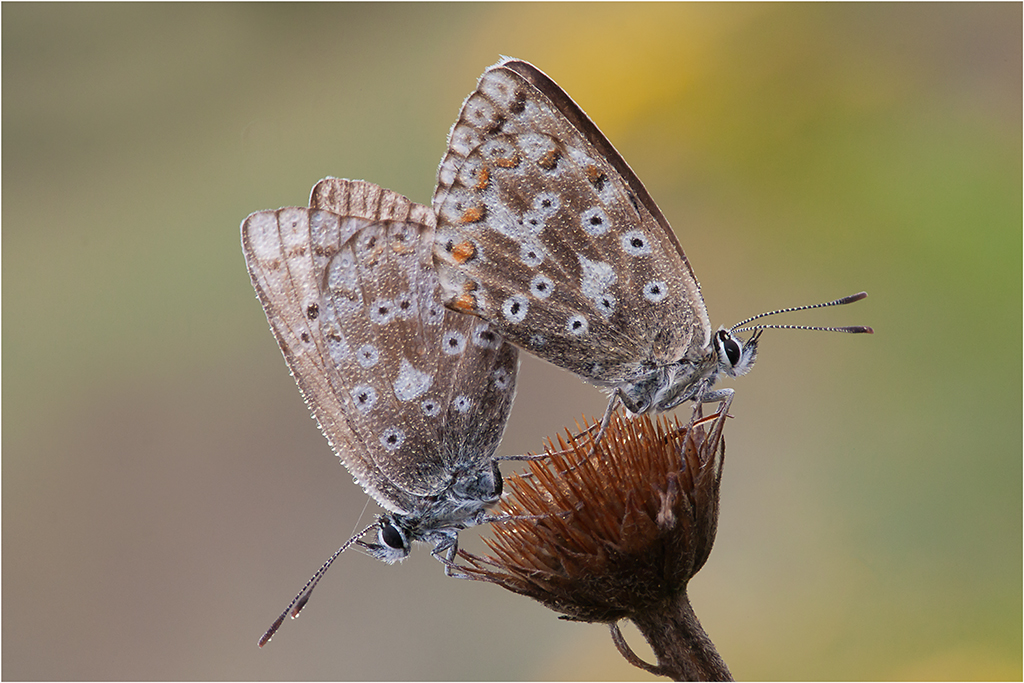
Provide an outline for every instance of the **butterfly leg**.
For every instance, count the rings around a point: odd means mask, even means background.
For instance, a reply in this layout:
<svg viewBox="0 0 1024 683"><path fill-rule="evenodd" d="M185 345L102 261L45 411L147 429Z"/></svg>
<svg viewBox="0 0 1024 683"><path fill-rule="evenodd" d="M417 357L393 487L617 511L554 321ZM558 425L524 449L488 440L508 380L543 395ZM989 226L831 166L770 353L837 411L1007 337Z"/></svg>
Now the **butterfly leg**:
<svg viewBox="0 0 1024 683"><path fill-rule="evenodd" d="M701 418L702 412L702 405L706 403L720 402L717 415L711 416L707 419L714 419L713 435L708 438L718 439L723 428L725 420L728 416L728 412L734 397L734 390L730 388L725 388L703 393L698 400L695 401L696 405L691 419L690 426L695 426Z"/></svg>
<svg viewBox="0 0 1024 683"><path fill-rule="evenodd" d="M548 518L552 516L549 512L544 514L510 514L488 515L484 520L485 523L501 522L525 520L540 520ZM567 516L573 511L568 510L557 513L558 516ZM582 508L582 501L577 505L577 509Z"/></svg>
<svg viewBox="0 0 1024 683"><path fill-rule="evenodd" d="M453 532L449 535L446 533L444 538L439 539L431 551L431 555L445 566L445 575L449 577L458 578L469 578L461 570L461 568L455 561L458 551L458 543L457 532Z"/></svg>
<svg viewBox="0 0 1024 683"><path fill-rule="evenodd" d="M610 423L610 419L621 399L626 406L621 388L617 387L610 397L605 413L601 421L599 430L592 442L594 446L588 456L589 457L592 455L598 444L605 434Z"/></svg>
<svg viewBox="0 0 1024 683"><path fill-rule="evenodd" d="M514 461L525 462L542 460L550 457L553 455L559 455L566 456L573 452L572 448L565 449L537 454L498 456L492 458L496 461ZM574 440L579 440L582 436L591 432L600 425L604 430L610 417L610 412L606 412L605 417L601 423L596 423L579 432L571 437ZM526 473L520 476L527 477L532 476L532 473Z"/></svg>
<svg viewBox="0 0 1024 683"><path fill-rule="evenodd" d="M498 456L493 459L496 461L517 461L524 462L537 461L549 458L556 455L564 457L574 453L574 449L570 447L564 449L535 454L504 456ZM600 423L594 423L587 428L570 437L571 441L575 441L599 427ZM532 471L518 473L521 478L527 479L533 478L534 474Z"/></svg>
<svg viewBox="0 0 1024 683"><path fill-rule="evenodd" d="M620 400L629 408L620 389L616 388L610 398L604 414L600 422L591 425L571 437L571 441L576 441L598 429L597 434L591 438L591 446L584 460L594 455L598 444L605 434L612 415L617 407ZM493 460L500 461L537 461L556 455L566 456L574 452L573 448L533 455L496 456ZM532 472L525 472L518 475L524 479L528 479L534 476ZM579 463L568 468L573 470Z"/></svg>
<svg viewBox="0 0 1024 683"><path fill-rule="evenodd" d="M581 463L594 455L601 440L607 432L611 417L620 402L629 410L629 406L626 402L625 395L616 387L610 398L604 414L600 422L593 424L571 437L573 441L579 440L585 435L591 435L597 427L597 434L590 437L590 446L585 456L576 463L570 466L567 471L573 470ZM556 453L560 455L567 455L578 450L573 448L539 456L532 456L528 459L539 459L539 457L548 457ZM526 478L532 477L532 473L526 473L519 476Z"/></svg>
<svg viewBox="0 0 1024 683"><path fill-rule="evenodd" d="M719 411L720 414L727 414L734 397L734 390L731 388L723 388L712 391L708 391L701 394L695 400L696 406L694 412L694 418L700 417L696 413L702 404L709 403L720 402Z"/></svg>
<svg viewBox="0 0 1024 683"><path fill-rule="evenodd" d="M546 452L539 454L509 455L510 456L496 456L492 459L496 461L510 461L525 462L541 460L548 458L553 454ZM556 451L556 453L564 454L569 452L567 451Z"/></svg>

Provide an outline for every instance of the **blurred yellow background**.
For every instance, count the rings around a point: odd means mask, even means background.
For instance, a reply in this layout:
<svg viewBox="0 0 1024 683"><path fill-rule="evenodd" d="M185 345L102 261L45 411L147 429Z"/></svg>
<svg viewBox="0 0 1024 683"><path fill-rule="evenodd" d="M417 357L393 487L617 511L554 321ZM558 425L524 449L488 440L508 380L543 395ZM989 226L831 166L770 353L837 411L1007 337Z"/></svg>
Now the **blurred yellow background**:
<svg viewBox="0 0 1024 683"><path fill-rule="evenodd" d="M1022 156L1022 7L1016 4L597 4L146 5L4 4L2 8L3 181L3 679L646 679L617 655L604 626L566 623L538 605L489 585L448 579L423 547L393 568L352 551L336 562L305 611L261 651L255 641L319 564L375 511L318 432L289 376L246 275L237 226L250 211L305 204L312 184L326 175L365 178L428 204L449 128L480 73L503 53L531 61L563 86L622 152L673 224L699 278L715 327L771 308L822 301L865 289L871 297L855 306L789 316L791 324L872 324L874 337L771 331L763 339L758 367L735 385L718 540L710 561L689 587L695 610L733 672L740 679L1020 679L1022 675ZM580 414L601 414L604 395L552 367L525 357L503 453L532 451ZM462 533L464 547L480 551L479 529ZM642 655L648 653L635 630L626 635Z"/></svg>

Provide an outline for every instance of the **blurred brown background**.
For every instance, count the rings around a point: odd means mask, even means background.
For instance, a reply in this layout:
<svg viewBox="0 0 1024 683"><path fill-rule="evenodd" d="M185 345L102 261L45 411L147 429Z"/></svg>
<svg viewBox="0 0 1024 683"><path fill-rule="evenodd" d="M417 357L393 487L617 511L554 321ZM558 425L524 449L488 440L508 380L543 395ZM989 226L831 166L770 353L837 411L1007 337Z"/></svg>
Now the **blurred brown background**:
<svg viewBox="0 0 1024 683"><path fill-rule="evenodd" d="M3 678L11 679L644 679L617 655L603 626L566 623L539 606L490 586L448 579L423 547L394 568L352 551L335 564L304 613L260 652L255 640L324 559L376 511L329 450L299 398L248 281L237 226L250 211L305 204L312 184L326 175L366 179L428 203L449 127L480 73L503 53L529 60L548 73L591 115L641 177L673 224L699 277L715 327L775 307L816 302L866 289L871 298L849 308L790 316L794 324L872 324L874 337L769 331L756 370L736 382L717 548L690 588L696 612L736 676L745 679L1020 679L1022 630L1021 256L1022 252L1021 4L638 5L628 4L116 5L4 4L2 8L3 180ZM601 414L602 393L527 357L503 453L526 452L582 414ZM462 543L480 550L479 530L469 530Z"/></svg>

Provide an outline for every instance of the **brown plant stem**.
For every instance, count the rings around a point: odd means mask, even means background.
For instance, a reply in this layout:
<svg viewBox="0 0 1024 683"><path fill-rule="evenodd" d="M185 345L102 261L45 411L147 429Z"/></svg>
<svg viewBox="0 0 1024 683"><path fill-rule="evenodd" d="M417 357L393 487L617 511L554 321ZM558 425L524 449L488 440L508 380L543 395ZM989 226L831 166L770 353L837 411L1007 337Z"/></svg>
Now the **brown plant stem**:
<svg viewBox="0 0 1024 683"><path fill-rule="evenodd" d="M616 625L612 624L612 637L621 654L633 664L652 673L665 676L677 681L734 681L727 666L697 618L684 591L676 599L650 606L644 610L633 614L630 618L640 631L653 650L657 659L657 665L649 665L638 658L629 648Z"/></svg>

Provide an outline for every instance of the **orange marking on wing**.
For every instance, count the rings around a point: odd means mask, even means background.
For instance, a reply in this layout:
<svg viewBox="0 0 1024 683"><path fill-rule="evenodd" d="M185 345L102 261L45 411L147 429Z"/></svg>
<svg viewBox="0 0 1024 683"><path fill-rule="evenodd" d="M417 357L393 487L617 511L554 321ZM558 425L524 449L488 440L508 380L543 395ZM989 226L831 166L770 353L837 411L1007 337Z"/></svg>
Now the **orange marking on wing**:
<svg viewBox="0 0 1024 683"><path fill-rule="evenodd" d="M451 307L460 312L467 313L472 313L476 311L474 297L470 294L462 294L452 301Z"/></svg>
<svg viewBox="0 0 1024 683"><path fill-rule="evenodd" d="M562 155L561 151L556 148L548 151L537 161L538 165L545 170L550 171L554 169Z"/></svg>
<svg viewBox="0 0 1024 683"><path fill-rule="evenodd" d="M476 247L471 241L465 241L455 245L455 246L451 253L457 263L462 264L475 256L476 252Z"/></svg>
<svg viewBox="0 0 1024 683"><path fill-rule="evenodd" d="M493 159L491 163L500 168L513 168L519 165L520 161L518 154L515 154L511 157L505 157Z"/></svg>
<svg viewBox="0 0 1024 683"><path fill-rule="evenodd" d="M489 177L490 173L488 168L486 166L482 166L479 172L478 176L478 180L474 188L479 191L484 190L487 186L489 182Z"/></svg>
<svg viewBox="0 0 1024 683"><path fill-rule="evenodd" d="M460 222L465 223L473 223L478 222L483 219L486 214L486 209L482 206L478 206L472 207L466 209L460 219Z"/></svg>

